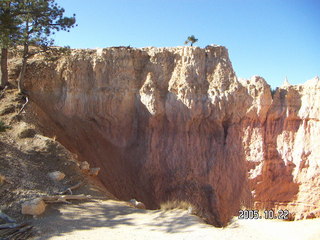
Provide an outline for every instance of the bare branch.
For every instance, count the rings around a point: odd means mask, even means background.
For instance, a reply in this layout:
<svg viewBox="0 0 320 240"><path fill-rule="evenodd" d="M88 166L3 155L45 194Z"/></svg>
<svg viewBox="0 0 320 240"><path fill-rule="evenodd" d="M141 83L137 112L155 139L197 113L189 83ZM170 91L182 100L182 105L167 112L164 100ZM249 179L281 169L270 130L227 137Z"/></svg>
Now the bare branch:
<svg viewBox="0 0 320 240"><path fill-rule="evenodd" d="M82 182L80 182L68 188L64 191L60 193L62 195L68 193L68 192L72 195L73 194L72 191L73 190L77 189L83 185L85 183Z"/></svg>
<svg viewBox="0 0 320 240"><path fill-rule="evenodd" d="M0 94L0 99L4 96L5 92L8 87L7 84L2 91L1 96Z"/></svg>
<svg viewBox="0 0 320 240"><path fill-rule="evenodd" d="M18 113L19 116L20 114L24 109L28 102L29 102L28 97L26 97L26 101L24 105L22 107Z"/></svg>
<svg viewBox="0 0 320 240"><path fill-rule="evenodd" d="M16 220L15 220L7 215L8 214L3 213L0 209L0 218L7 222L8 223L16 223Z"/></svg>
<svg viewBox="0 0 320 240"><path fill-rule="evenodd" d="M53 196L45 196L41 199L47 203L67 203L69 199L70 200L88 200L92 198L90 195L57 195Z"/></svg>

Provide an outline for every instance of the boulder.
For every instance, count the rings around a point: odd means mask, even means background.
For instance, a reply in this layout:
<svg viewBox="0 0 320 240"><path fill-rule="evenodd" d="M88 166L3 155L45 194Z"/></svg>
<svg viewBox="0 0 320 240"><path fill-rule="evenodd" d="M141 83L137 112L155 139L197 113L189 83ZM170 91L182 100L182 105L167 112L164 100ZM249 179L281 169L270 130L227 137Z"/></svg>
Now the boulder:
<svg viewBox="0 0 320 240"><path fill-rule="evenodd" d="M22 214L37 216L42 214L45 211L46 205L42 199L41 198L37 198L30 201L27 201L22 204Z"/></svg>

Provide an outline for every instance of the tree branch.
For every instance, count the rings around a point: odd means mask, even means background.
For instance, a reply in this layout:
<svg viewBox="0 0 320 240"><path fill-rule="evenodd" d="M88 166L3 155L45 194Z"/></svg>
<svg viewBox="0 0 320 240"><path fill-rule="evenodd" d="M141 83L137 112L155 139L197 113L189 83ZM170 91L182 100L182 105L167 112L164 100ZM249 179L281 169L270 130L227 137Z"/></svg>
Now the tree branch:
<svg viewBox="0 0 320 240"><path fill-rule="evenodd" d="M28 102L29 102L28 97L26 97L26 100L25 105L24 103L22 107L18 113L19 116L20 114L24 109Z"/></svg>
<svg viewBox="0 0 320 240"><path fill-rule="evenodd" d="M88 200L92 198L90 195L56 195L52 196L45 196L41 199L47 203L68 203L68 200Z"/></svg>
<svg viewBox="0 0 320 240"><path fill-rule="evenodd" d="M0 218L7 222L8 223L16 223L16 220L15 220L7 215L8 214L3 213L0 209Z"/></svg>
<svg viewBox="0 0 320 240"><path fill-rule="evenodd" d="M80 182L68 188L64 191L60 193L62 195L68 193L68 192L72 195L73 194L72 191L73 190L77 189L83 185L85 183L82 182Z"/></svg>
<svg viewBox="0 0 320 240"><path fill-rule="evenodd" d="M8 87L7 84L2 91L1 96L0 94L0 99L2 99L3 95L4 97L5 92Z"/></svg>

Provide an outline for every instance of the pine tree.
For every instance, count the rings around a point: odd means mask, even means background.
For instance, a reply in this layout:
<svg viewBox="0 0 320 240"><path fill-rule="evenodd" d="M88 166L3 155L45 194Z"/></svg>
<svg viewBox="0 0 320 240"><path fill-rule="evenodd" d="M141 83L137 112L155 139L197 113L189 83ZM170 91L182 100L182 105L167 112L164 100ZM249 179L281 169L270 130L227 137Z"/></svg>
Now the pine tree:
<svg viewBox="0 0 320 240"><path fill-rule="evenodd" d="M19 24L21 23L17 17L18 13L18 1L12 0L13 1L5 0L0 0L0 37L1 57L1 61L0 63L1 67L0 88L4 88L8 83L8 69L7 64L8 48L13 46L17 38L19 31Z"/></svg>
<svg viewBox="0 0 320 240"><path fill-rule="evenodd" d="M30 46L35 46L39 47L40 51L46 51L54 42L51 35L60 30L66 31L75 26L75 14L71 17L65 17L64 14L65 10L58 5L54 0L0 0L5 3L9 2L14 5L10 6L9 16L8 19L12 19L14 30L14 34L9 34L9 24L4 26L5 31L1 39L9 39L12 44L18 45L18 44L23 46L22 65L18 80L18 88L21 93L23 90L23 82L27 65L27 61L33 54L30 53ZM0 12L0 17L7 18L4 12Z"/></svg>
<svg viewBox="0 0 320 240"><path fill-rule="evenodd" d="M189 36L185 42L183 43L186 44L190 43L192 47L194 43L198 41L198 39L196 39L194 35L190 35L192 36Z"/></svg>

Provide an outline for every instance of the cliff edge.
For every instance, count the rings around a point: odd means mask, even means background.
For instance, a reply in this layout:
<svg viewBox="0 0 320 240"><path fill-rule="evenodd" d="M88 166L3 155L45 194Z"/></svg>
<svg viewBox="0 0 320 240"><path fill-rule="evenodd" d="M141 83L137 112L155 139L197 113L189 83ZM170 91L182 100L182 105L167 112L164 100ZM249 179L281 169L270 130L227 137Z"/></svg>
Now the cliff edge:
<svg viewBox="0 0 320 240"><path fill-rule="evenodd" d="M188 201L197 207L203 218L217 226L224 226L238 211L241 206L260 208L289 209L292 219L319 216L320 190L319 134L320 81L316 78L303 85L280 87L272 97L269 85L260 76L240 82L234 73L226 48L219 46L209 46L204 49L195 47L157 48L132 49L122 47L92 50L73 50L69 56L60 57L54 62L46 61L41 56L33 59L29 63L24 87L32 102L32 108L41 128L50 136L55 136L67 148L78 155L79 160L87 161L94 166L101 167L100 177L105 186L117 197L124 200L134 198L145 203L149 209L158 208L161 203L171 200Z"/></svg>

